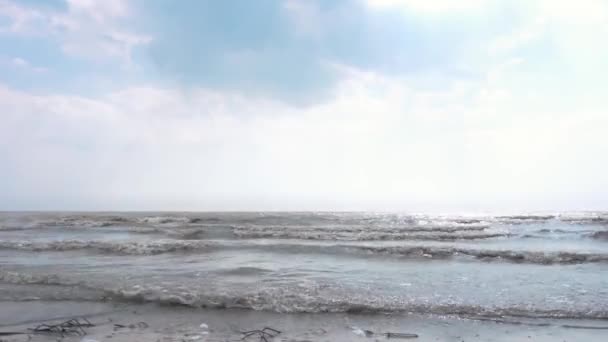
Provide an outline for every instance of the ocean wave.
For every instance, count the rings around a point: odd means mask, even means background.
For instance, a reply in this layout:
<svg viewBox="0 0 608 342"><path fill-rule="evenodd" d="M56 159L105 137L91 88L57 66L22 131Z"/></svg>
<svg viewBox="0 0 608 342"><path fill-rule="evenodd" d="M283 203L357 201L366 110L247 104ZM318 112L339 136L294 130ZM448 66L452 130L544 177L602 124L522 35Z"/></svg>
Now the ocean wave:
<svg viewBox="0 0 608 342"><path fill-rule="evenodd" d="M90 214L68 215L43 215L39 214L37 215L14 217L8 217L7 223L0 224L0 230L25 230L49 228L80 229L95 228L118 227L173 227L198 225L208 223L218 222L218 218L202 218L174 215L158 215L148 216L122 215L96 215Z"/></svg>
<svg viewBox="0 0 608 342"><path fill-rule="evenodd" d="M289 227L237 227L232 230L236 237L249 239L262 238L291 239L316 240L368 241L378 240L387 241L410 240L435 240L439 241L472 240L496 238L509 236L509 233L502 231L494 231L490 232L482 231L488 227L469 227L465 228L459 227L421 228L420 227L376 228L372 227L366 228L353 228L335 229L305 228L299 227L296 229Z"/></svg>
<svg viewBox="0 0 608 342"><path fill-rule="evenodd" d="M15 229L62 228L71 228L78 229L128 226L161 227L173 228L221 225L237 225L255 227L264 227L281 226L294 228L299 227L340 229L395 228L403 227L413 231L418 229L443 230L477 229L495 225L542 224L552 221L573 224L608 225L608 212L581 212L548 214L542 213L507 215L457 215L453 216L445 215L382 213L319 213L309 212L307 213L145 213L6 213L0 215L0 230Z"/></svg>
<svg viewBox="0 0 608 342"><path fill-rule="evenodd" d="M513 215L497 216L496 219L517 220L548 220L555 219L557 215L547 215L531 214L528 214L524 215Z"/></svg>
<svg viewBox="0 0 608 342"><path fill-rule="evenodd" d="M32 229L31 227L15 226L1 226L0 224L0 232L1 232L20 231Z"/></svg>
<svg viewBox="0 0 608 342"><path fill-rule="evenodd" d="M137 217L130 220L133 222L148 224L166 225L169 224L187 224L192 223L193 219L188 217L182 216L148 216L144 217ZM193 221L198 221L197 219Z"/></svg>
<svg viewBox="0 0 608 342"><path fill-rule="evenodd" d="M158 241L137 242L133 241L119 242L109 241L64 240L60 241L41 242L23 241L0 241L0 248L28 251L61 251L94 250L114 254L139 255L148 255L177 252L194 251L204 251L209 248L218 245L202 241L188 242L190 241L175 241L171 240L167 241L162 240Z"/></svg>
<svg viewBox="0 0 608 342"><path fill-rule="evenodd" d="M155 234L164 235L171 238L189 240L208 239L261 238L358 241L373 240L437 240L444 241L486 239L509 236L508 230L501 228L493 228L485 223L456 223L439 225L435 223L405 226L385 225L375 226L357 225L335 226L281 225L254 225L206 223L167 225L164 217L152 217L150 222L155 224L143 224L142 222L130 224L110 225L104 220L86 224L82 222L72 225L35 225L14 227L13 230L43 229L90 230L97 232L120 232L142 234Z"/></svg>
<svg viewBox="0 0 608 342"><path fill-rule="evenodd" d="M602 253L557 252L518 251L508 250L473 249L449 247L370 247L357 246L359 249L368 251L372 253L408 256L415 256L431 258L435 259L448 258L459 256L466 256L485 261L497 261L502 260L519 263L544 264L542 265L559 264L572 264L589 263L608 262L608 254Z"/></svg>
<svg viewBox="0 0 608 342"><path fill-rule="evenodd" d="M441 315L453 315L465 317L496 317L549 318L592 319L608 319L608 311L600 309L589 310L540 309L525 305L507 307L485 306L454 304L441 304L406 302L391 302L387 301L361 298L325 298L316 294L314 290L300 286L295 288L279 289L268 289L240 295L225 294L221 295L200 294L184 291L177 293L161 292L144 288L131 290L118 290L106 291L108 297L115 300L144 303L158 303L168 305L181 305L199 308L222 309L248 309L258 311L269 311L283 313L336 313L369 314L411 313Z"/></svg>
<svg viewBox="0 0 608 342"><path fill-rule="evenodd" d="M589 236L593 239L605 241L608 241L608 231L596 231L598 232L591 233Z"/></svg>
<svg viewBox="0 0 608 342"><path fill-rule="evenodd" d="M56 218L52 218L37 220L28 225L32 228L49 227L63 227L67 228L74 227L90 228L99 227L106 227L130 223L131 221L126 218L119 216L98 217L77 215L79 216L64 216Z"/></svg>
<svg viewBox="0 0 608 342"><path fill-rule="evenodd" d="M501 261L544 265L561 264L608 263L608 253L564 252L566 251L554 252L467 248L447 246L432 246L410 245L383 246L364 244L333 244L263 243L231 241L188 241L164 240L144 242L88 241L76 240L63 240L65 241L42 242L20 241L0 241L0 248L27 251L64 251L91 250L109 254L128 255L152 255L170 253L202 253L217 250L236 249L241 250L250 249L279 253L298 253L341 254L371 256L376 255L392 256L409 259L430 260L437 260L453 258L471 258L475 260L490 262L497 262Z"/></svg>
<svg viewBox="0 0 608 342"><path fill-rule="evenodd" d="M4 283L20 285L50 285L73 286L84 285L78 281L67 280L54 274L46 275L48 274L34 274L24 273L9 271L4 271L0 270L0 282Z"/></svg>
<svg viewBox="0 0 608 342"><path fill-rule="evenodd" d="M483 231L492 227L488 224L484 223L467 224L456 223L452 224L444 224L440 225L436 224L395 225L376 225L372 226L368 225L320 226L286 225L239 225L231 226L233 230L240 232L263 232L290 231L330 233L358 233L373 232L396 233L436 232L441 233L462 232Z"/></svg>
<svg viewBox="0 0 608 342"><path fill-rule="evenodd" d="M507 237L511 235L507 233L479 233L467 234L463 233L457 234L427 233L410 234L402 233L368 232L363 232L359 234L344 234L331 232L323 233L314 233L298 231L291 232L287 231L279 231L275 232L235 232L239 238L252 239L262 238L266 239L270 238L283 239L324 240L349 241L391 241L410 240L445 241L468 240L476 240Z"/></svg>
<svg viewBox="0 0 608 342"><path fill-rule="evenodd" d="M543 224L548 222L557 218L557 216L553 215L535 215L532 214L528 215L515 215L499 216L493 217L494 221L501 224L513 225L534 224Z"/></svg>
<svg viewBox="0 0 608 342"><path fill-rule="evenodd" d="M293 284L288 286L270 287L252 290L243 289L239 291L219 288L200 288L196 289L179 286L129 285L117 286L94 284L66 279L53 275L37 275L0 271L0 282L6 284L22 285L63 286L75 288L69 292L61 291L55 292L39 291L35 297L30 296L22 297L25 301L38 300L89 300L120 302L155 303L165 305L174 305L213 309L243 309L284 313L330 313L373 314L408 313L442 315L453 315L474 318L499 318L510 317L535 318L604 319L608 319L608 311L601 306L593 308L540 308L534 305L518 304L500 306L494 305L483 306L458 303L433 303L417 301L417 298L402 298L362 295L354 293L346 293L338 288L329 289L325 286L314 283ZM96 299L91 298L92 291L98 294Z"/></svg>
<svg viewBox="0 0 608 342"><path fill-rule="evenodd" d="M608 212L575 212L573 213L562 213L558 215L558 219L563 222L571 224L594 225L608 225Z"/></svg>

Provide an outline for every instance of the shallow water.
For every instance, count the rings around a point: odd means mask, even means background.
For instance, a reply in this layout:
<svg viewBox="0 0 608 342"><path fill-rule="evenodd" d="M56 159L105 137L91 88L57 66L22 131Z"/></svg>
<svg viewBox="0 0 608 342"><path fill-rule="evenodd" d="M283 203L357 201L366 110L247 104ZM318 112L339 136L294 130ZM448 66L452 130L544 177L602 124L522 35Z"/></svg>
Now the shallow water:
<svg viewBox="0 0 608 342"><path fill-rule="evenodd" d="M496 317L500 316L608 319L608 213L574 213L504 216L442 216L369 213L4 213L0 217L0 300L76 300L126 302L154 302L213 308L238 308L284 312L406 312L473 317Z"/></svg>

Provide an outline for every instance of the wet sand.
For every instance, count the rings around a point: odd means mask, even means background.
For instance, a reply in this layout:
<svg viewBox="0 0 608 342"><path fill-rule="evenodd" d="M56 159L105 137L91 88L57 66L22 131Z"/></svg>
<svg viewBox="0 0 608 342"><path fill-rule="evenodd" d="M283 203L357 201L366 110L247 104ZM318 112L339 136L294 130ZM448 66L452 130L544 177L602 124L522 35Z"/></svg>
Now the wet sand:
<svg viewBox="0 0 608 342"><path fill-rule="evenodd" d="M41 323L57 323L73 317L87 317L96 327L86 328L87 336L31 335L0 336L0 341L79 341L83 342L106 341L157 341L161 342L178 341L241 341L245 331L269 327L282 331L275 339L268 337L268 341L300 342L311 341L343 342L350 341L552 341L605 341L608 334L608 321L572 320L530 320L506 319L501 322L445 317L398 314L387 315L345 314L284 314L246 310L207 310L149 304L120 305L101 303L75 302L33 302L0 302L0 332L25 332ZM418 334L417 338L404 339L387 337L382 334L388 332ZM262 341L256 334L244 341ZM372 331L373 335L365 336L364 330Z"/></svg>

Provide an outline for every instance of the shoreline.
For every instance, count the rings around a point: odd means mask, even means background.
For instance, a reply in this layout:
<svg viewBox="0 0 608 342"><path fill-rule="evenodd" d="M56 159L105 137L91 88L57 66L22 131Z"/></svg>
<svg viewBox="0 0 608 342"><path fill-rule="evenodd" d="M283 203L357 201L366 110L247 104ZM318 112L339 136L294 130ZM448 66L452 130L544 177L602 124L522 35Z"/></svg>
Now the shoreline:
<svg viewBox="0 0 608 342"><path fill-rule="evenodd" d="M334 313L312 314L283 314L271 312L231 309L224 310L208 309L196 309L179 306L163 306L156 304L125 304L59 301L54 302L31 301L27 302L0 302L0 332L25 332L41 323L54 324L73 318L86 318L96 326L84 328L86 332L85 336L71 335L63 337L56 334L40 334L0 336L0 341L7 342L36 341L80 341L84 342L107 341L123 342L130 341L140 342L149 341L169 342L176 341L241 341L244 332L269 327L282 332L274 338L267 336L268 341L310 342L315 341L341 342L354 341L486 341L582 341L596 342L604 341L608 330L608 321L572 320L473 319L450 316L429 316L413 314L356 314ZM418 338L387 338L385 333L399 333L416 334ZM264 341L254 334L243 341Z"/></svg>

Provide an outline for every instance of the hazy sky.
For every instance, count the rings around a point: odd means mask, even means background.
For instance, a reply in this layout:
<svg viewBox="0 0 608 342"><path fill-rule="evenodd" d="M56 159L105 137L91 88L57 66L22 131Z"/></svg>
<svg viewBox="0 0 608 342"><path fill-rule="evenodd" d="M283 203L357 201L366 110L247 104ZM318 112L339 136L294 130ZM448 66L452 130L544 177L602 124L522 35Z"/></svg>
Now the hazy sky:
<svg viewBox="0 0 608 342"><path fill-rule="evenodd" d="M608 0L576 0L256 0L188 1L152 0L0 0L0 209L139 210L369 210L437 211L607 209L608 199Z"/></svg>

